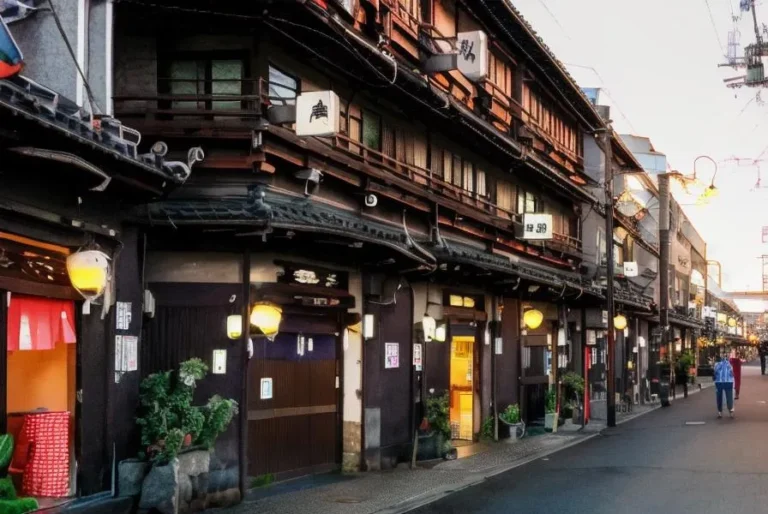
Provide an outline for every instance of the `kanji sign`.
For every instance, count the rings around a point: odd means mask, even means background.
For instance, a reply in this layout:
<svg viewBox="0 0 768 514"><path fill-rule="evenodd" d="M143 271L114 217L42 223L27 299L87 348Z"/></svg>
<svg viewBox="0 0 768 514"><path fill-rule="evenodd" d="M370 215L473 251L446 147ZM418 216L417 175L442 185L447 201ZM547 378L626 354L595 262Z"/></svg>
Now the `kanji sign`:
<svg viewBox="0 0 768 514"><path fill-rule="evenodd" d="M549 240L553 238L552 231L552 214L536 214L528 213L523 215L523 239L532 240Z"/></svg>
<svg viewBox="0 0 768 514"><path fill-rule="evenodd" d="M319 136L319 137L335 135L339 130L339 97L332 91L320 91L316 92L306 92L298 95L296 102L296 134L302 137Z"/></svg>
<svg viewBox="0 0 768 514"><path fill-rule="evenodd" d="M481 31L473 31L471 32L460 32L457 36L457 60L458 70L470 80L477 81L485 79L488 72L488 52L487 37L485 33Z"/></svg>
<svg viewBox="0 0 768 514"><path fill-rule="evenodd" d="M624 275L627 277L638 277L638 266L637 262L624 262L623 267Z"/></svg>

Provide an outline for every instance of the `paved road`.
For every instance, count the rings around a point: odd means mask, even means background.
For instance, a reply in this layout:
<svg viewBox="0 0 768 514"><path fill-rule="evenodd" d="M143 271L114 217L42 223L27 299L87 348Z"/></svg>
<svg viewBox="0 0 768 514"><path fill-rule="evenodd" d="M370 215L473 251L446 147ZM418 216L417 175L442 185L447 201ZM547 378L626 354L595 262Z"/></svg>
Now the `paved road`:
<svg viewBox="0 0 768 514"><path fill-rule="evenodd" d="M684 513L707 514L768 512L768 376L762 377L758 366L745 366L740 400L736 401L736 419L717 419L713 388L674 403L670 408L660 409L608 431L585 443L492 478L481 484L455 493L413 513L544 513L548 514L587 513ZM705 425L685 425L703 421Z"/></svg>

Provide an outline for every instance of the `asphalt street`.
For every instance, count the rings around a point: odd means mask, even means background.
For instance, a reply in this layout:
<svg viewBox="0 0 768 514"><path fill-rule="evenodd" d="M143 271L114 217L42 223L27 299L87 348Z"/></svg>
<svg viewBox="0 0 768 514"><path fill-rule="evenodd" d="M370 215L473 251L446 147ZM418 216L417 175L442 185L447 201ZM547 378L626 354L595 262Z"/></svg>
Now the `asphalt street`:
<svg viewBox="0 0 768 514"><path fill-rule="evenodd" d="M559 513L658 513L687 512L700 514L741 513L768 513L768 376L760 376L759 365L743 366L741 397L736 403L734 419L717 419L714 388L708 389L612 429L587 442L496 476L476 486L462 490L413 512L418 513Z"/></svg>

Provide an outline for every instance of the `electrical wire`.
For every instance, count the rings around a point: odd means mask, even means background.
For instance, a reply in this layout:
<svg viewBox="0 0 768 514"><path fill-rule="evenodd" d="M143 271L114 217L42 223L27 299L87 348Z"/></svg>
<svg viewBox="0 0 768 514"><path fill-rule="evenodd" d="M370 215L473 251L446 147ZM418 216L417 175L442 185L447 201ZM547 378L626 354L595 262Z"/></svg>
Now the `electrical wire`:
<svg viewBox="0 0 768 514"><path fill-rule="evenodd" d="M95 114L99 114L102 112L96 102L90 85L77 59L77 57L71 44L65 32L52 0L48 0L49 7L54 19L55 23L62 38L76 67L79 74L82 79L88 97L91 113L91 115Z"/></svg>
<svg viewBox="0 0 768 514"><path fill-rule="evenodd" d="M727 53L721 39L716 25L711 7L709 0L704 0L708 11L710 21L718 43L720 49L724 56L727 56Z"/></svg>
<svg viewBox="0 0 768 514"><path fill-rule="evenodd" d="M572 39L566 30L555 15L547 5L544 0L538 0L543 7L561 30L563 34L567 39L572 41Z"/></svg>

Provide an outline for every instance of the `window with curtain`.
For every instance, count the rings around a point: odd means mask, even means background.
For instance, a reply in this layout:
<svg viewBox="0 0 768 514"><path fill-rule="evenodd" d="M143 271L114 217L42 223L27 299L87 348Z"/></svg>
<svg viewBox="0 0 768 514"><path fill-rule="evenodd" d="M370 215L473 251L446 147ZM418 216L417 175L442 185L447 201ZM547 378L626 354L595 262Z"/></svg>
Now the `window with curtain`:
<svg viewBox="0 0 768 514"><path fill-rule="evenodd" d="M496 183L496 202L497 206L510 212L515 212L515 187L509 182L502 180L498 180ZM505 218L509 216L505 214Z"/></svg>
<svg viewBox="0 0 768 514"><path fill-rule="evenodd" d="M532 193L524 190L518 187L518 206L517 213L535 213L539 211L540 203L537 197Z"/></svg>
<svg viewBox="0 0 768 514"><path fill-rule="evenodd" d="M463 177L462 186L465 191L473 192L475 188L474 177L474 171L473 166L471 162L463 161Z"/></svg>
<svg viewBox="0 0 768 514"><path fill-rule="evenodd" d="M475 174L476 184L475 191L479 197L488 197L486 179L486 172L476 167Z"/></svg>
<svg viewBox="0 0 768 514"><path fill-rule="evenodd" d="M362 115L362 143L366 147L377 151L381 149L382 140L381 131L381 119L379 115L369 110L364 109Z"/></svg>

